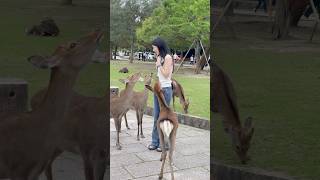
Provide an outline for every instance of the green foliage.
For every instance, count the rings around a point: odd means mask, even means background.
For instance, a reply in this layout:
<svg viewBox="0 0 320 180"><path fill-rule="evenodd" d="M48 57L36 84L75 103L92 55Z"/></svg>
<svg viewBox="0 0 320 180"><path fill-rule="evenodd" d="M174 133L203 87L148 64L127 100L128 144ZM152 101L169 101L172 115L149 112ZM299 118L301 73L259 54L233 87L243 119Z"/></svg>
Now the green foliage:
<svg viewBox="0 0 320 180"><path fill-rule="evenodd" d="M165 0L159 7L154 10L151 16L145 19L141 27L137 28L137 38L139 42L143 44L151 42L156 36L160 36L166 39L169 44L171 48L187 48L193 40L197 39L201 39L206 47L209 43L210 9L209 0L197 0L193 1L185 0Z"/></svg>
<svg viewBox="0 0 320 180"><path fill-rule="evenodd" d="M116 45L122 48L130 48L131 44L135 41L135 34L136 29L141 23L143 19L147 16L149 16L157 3L157 0L112 0L111 5L110 29L111 41L111 45L114 46Z"/></svg>

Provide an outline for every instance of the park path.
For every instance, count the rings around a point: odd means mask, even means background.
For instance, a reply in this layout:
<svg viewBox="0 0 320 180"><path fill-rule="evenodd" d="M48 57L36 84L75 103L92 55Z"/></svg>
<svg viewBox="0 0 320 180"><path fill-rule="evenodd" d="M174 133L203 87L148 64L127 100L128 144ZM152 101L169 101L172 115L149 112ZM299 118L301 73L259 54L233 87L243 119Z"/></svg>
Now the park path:
<svg viewBox="0 0 320 180"><path fill-rule="evenodd" d="M153 122L153 117L146 115L143 118L143 131L146 138L136 141L137 127L135 111L130 111L127 115L128 119L128 124L131 129L127 130L123 121L122 124L122 131L120 137L120 142L122 146L122 150L117 150L115 146L116 132L113 119L110 122L110 129L111 133L110 140L110 153L111 157L110 164L110 174L111 180L123 180L128 179L147 180L158 179L158 174L162 163L159 161L161 153L148 150L147 147L151 141L151 134ZM192 180L196 179L203 180L210 180L210 131L200 129L180 124L177 132L176 147L173 157L175 180ZM169 166L166 162L165 169L164 179L170 179Z"/></svg>

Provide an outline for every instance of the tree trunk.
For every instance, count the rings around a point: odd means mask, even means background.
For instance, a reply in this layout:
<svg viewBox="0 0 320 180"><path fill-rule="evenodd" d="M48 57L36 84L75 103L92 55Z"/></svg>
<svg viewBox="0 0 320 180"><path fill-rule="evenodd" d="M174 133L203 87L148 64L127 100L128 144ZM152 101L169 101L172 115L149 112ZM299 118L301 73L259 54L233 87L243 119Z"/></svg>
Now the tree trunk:
<svg viewBox="0 0 320 180"><path fill-rule="evenodd" d="M131 48L131 50L129 60L130 63L133 63L133 54L134 42L134 38L132 34Z"/></svg>
<svg viewBox="0 0 320 180"><path fill-rule="evenodd" d="M72 0L61 0L61 4L64 5L73 5L73 4Z"/></svg>
<svg viewBox="0 0 320 180"><path fill-rule="evenodd" d="M197 70L199 65L200 57L200 52L201 48L200 44L200 40L197 40L195 41L196 45L195 52L195 56L194 60L196 61L196 66L195 73L198 74L199 72Z"/></svg>
<svg viewBox="0 0 320 180"><path fill-rule="evenodd" d="M115 47L114 56L114 60L116 60L117 47L117 44Z"/></svg>
<svg viewBox="0 0 320 180"><path fill-rule="evenodd" d="M205 48L205 53L204 51L203 54L200 58L198 62L197 60L196 66L195 73L198 74L202 71L200 70L203 70L204 67L207 62L206 57L208 58L209 52L209 48ZM205 57L204 52L206 55Z"/></svg>
<svg viewBox="0 0 320 180"><path fill-rule="evenodd" d="M290 18L289 5L289 1L287 0L278 0L276 4L276 11L275 18L272 30L273 38L276 40L280 39L284 39L288 37L289 33Z"/></svg>

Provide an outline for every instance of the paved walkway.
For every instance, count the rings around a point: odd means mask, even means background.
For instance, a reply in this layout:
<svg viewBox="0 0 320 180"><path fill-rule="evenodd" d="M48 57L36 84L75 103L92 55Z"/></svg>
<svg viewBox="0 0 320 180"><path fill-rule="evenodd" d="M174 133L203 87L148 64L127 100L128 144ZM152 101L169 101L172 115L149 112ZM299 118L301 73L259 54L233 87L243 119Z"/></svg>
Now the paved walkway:
<svg viewBox="0 0 320 180"><path fill-rule="evenodd" d="M160 153L155 151L149 151L146 147L150 144L151 138L151 134L153 119L151 116L144 115L143 122L143 131L146 138L142 139L139 141L136 140L137 129L136 116L134 111L130 111L127 115L128 119L128 124L131 129L127 130L123 121L122 124L122 131L120 137L120 142L122 146L122 150L117 150L115 145L116 143L116 132L113 119L111 119L110 124L111 135L110 138L110 152L111 156L110 165L111 166L110 173L111 180L119 180L132 179L147 180L158 179L158 174L160 171L161 164L160 159ZM192 180L196 179L203 180L210 180L210 132L208 131L180 124L177 134L176 145L176 149L173 155L174 170L175 178L177 180ZM164 179L171 179L169 168L169 164L165 163L165 170Z"/></svg>

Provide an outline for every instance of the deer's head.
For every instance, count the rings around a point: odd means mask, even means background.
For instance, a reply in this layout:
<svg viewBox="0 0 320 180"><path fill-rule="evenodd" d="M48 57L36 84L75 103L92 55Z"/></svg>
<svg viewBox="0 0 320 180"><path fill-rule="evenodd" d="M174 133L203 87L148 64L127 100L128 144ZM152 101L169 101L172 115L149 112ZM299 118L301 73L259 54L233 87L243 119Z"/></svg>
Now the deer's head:
<svg viewBox="0 0 320 180"><path fill-rule="evenodd" d="M249 159L250 161L250 159L247 154L248 151L250 147L250 142L254 132L254 128L252 124L252 118L250 117L248 117L245 122L244 125L245 126L240 129L238 129L232 128L231 133L230 131L232 139L233 147L238 156L239 157L242 164L246 164Z"/></svg>
<svg viewBox="0 0 320 180"><path fill-rule="evenodd" d="M153 73L148 74L150 75L145 75L144 80L144 84L147 85L151 85L152 79L152 77Z"/></svg>
<svg viewBox="0 0 320 180"><path fill-rule="evenodd" d="M32 63L35 66L41 68L58 68L62 71L67 72L73 70L79 70L86 64L91 61L93 55L95 51L102 36L102 30L95 30L87 35L75 41L70 42L62 44L63 45L58 46L51 56L44 57L36 55L28 58L28 61Z"/></svg>
<svg viewBox="0 0 320 180"><path fill-rule="evenodd" d="M134 86L139 79L140 79L141 75L141 73L139 72L137 73L136 73L130 76L125 79L119 79L119 81L123 83L123 85L124 83L126 87L129 86Z"/></svg>

